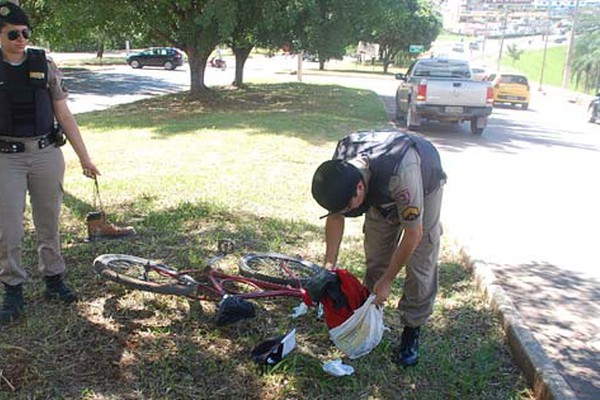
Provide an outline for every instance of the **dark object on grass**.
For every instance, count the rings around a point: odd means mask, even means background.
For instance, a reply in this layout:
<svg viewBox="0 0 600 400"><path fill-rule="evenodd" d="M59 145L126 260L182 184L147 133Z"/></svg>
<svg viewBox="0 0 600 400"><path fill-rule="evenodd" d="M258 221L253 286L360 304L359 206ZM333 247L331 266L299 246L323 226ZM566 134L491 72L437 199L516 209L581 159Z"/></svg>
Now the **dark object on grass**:
<svg viewBox="0 0 600 400"><path fill-rule="evenodd" d="M295 328L285 335L280 336L268 339L262 342L253 349L251 353L251 356L254 361L260 364L264 364L272 366L278 363L296 347L295 332Z"/></svg>
<svg viewBox="0 0 600 400"><path fill-rule="evenodd" d="M253 304L248 301L236 296L224 296L218 305L218 309L216 317L216 321L217 325L225 325L234 323L244 319L253 318L255 315L255 309Z"/></svg>

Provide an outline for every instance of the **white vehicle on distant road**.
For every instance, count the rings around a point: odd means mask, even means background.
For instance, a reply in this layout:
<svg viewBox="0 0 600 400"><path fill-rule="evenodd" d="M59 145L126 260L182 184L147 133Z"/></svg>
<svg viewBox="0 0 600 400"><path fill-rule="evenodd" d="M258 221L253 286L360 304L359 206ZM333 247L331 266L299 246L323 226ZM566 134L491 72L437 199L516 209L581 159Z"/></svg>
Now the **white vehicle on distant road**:
<svg viewBox="0 0 600 400"><path fill-rule="evenodd" d="M472 134L482 134L493 108L493 91L489 82L473 80L469 62L465 60L451 59L430 58L416 60L409 68L406 74L396 74L396 79L400 80L396 93L396 120L405 122L407 129L417 129L423 120L436 120L442 122L458 123L469 121Z"/></svg>

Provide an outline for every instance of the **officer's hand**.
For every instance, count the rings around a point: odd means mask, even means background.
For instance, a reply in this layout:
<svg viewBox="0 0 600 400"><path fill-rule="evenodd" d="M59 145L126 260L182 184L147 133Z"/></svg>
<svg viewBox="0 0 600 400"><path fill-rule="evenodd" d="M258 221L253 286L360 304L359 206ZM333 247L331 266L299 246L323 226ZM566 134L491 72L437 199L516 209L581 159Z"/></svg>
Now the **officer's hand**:
<svg viewBox="0 0 600 400"><path fill-rule="evenodd" d="M89 178L93 178L97 176L101 175L99 171L93 162L89 161L83 162L82 160L81 164L83 172L84 175Z"/></svg>
<svg viewBox="0 0 600 400"><path fill-rule="evenodd" d="M385 302L389 296L391 289L392 281L385 278L380 278L376 283L373 289L373 294L377 295L375 301L374 299L374 304L378 305L383 306Z"/></svg>

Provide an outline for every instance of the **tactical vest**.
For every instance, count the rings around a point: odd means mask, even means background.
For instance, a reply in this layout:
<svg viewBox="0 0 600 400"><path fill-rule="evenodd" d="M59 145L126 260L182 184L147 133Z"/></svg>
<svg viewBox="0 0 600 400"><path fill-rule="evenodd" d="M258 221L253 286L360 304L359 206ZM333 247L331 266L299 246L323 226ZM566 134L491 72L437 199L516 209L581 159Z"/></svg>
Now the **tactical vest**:
<svg viewBox="0 0 600 400"><path fill-rule="evenodd" d="M27 59L19 66L11 66L0 60L0 135L19 137L44 135L51 132L54 122L54 115L52 105L52 101L48 87L48 66L45 51L38 49L27 49ZM13 100L17 98L23 99L18 103Z"/></svg>
<svg viewBox="0 0 600 400"><path fill-rule="evenodd" d="M407 151L411 148L415 149L421 160L421 174L423 182L425 196L436 190L447 178L442 168L439 153L430 142L420 137L406 134L396 131L360 131L346 136L338 143L333 159L347 160L361 155L368 159L371 175L368 192L365 200L361 206L344 215L351 217L359 216L366 212L370 206L380 207L385 204L395 203L389 191L389 183L392 176L396 174Z"/></svg>

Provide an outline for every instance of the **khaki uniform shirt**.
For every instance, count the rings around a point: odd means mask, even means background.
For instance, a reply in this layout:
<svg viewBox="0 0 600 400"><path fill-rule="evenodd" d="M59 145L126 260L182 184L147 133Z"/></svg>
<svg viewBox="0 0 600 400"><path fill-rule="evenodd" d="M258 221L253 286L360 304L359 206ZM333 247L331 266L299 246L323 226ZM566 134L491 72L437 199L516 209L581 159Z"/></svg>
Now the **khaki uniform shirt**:
<svg viewBox="0 0 600 400"><path fill-rule="evenodd" d="M52 59L48 57L47 59L48 65L48 84L51 97L53 101L62 100L68 98L68 93L64 85L61 72L56 65Z"/></svg>
<svg viewBox="0 0 600 400"><path fill-rule="evenodd" d="M422 223L422 218L424 202L424 191L420 165L421 161L417 151L411 147L406 153L398 169L397 173L390 178L389 187L389 192L394 200L394 204L384 204L380 207L392 206L395 204L397 210L397 218L389 222L398 222L406 227L416 226ZM368 162L366 158L360 157L348 161L359 169L366 182L369 182L371 173L368 167Z"/></svg>

